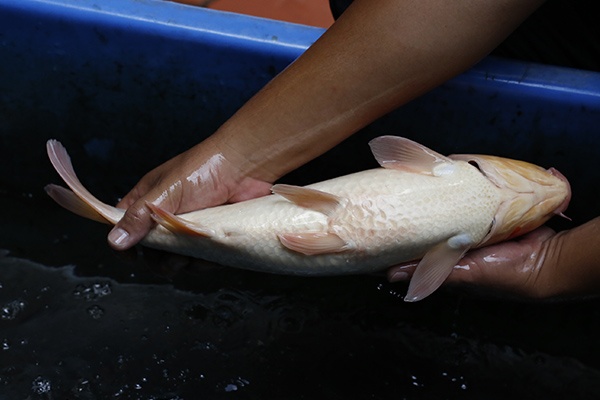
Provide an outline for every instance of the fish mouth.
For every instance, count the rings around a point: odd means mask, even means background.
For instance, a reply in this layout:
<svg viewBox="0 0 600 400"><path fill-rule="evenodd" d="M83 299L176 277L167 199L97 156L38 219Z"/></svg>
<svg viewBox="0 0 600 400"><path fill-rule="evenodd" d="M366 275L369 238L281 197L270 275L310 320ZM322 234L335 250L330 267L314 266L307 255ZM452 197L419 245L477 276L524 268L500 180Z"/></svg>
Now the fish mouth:
<svg viewBox="0 0 600 400"><path fill-rule="evenodd" d="M563 174L553 167L552 167L547 170L547 172L564 182L566 186L568 192L566 197L562 204L558 206L554 213L561 216L566 217L563 213L567 209L571 199L572 195L571 187L569 182Z"/></svg>

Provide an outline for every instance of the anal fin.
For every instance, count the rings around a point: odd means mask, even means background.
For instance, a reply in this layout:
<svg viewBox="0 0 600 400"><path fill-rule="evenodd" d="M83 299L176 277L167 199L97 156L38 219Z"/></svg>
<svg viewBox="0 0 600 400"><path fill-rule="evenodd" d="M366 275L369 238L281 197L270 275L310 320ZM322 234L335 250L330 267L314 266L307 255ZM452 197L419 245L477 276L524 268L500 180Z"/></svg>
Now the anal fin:
<svg viewBox="0 0 600 400"><path fill-rule="evenodd" d="M458 234L438 244L428 251L418 265L411 279L405 301L410 302L415 302L423 299L428 296L440 287L452 271L455 266L473 244L471 237L467 234Z"/></svg>
<svg viewBox="0 0 600 400"><path fill-rule="evenodd" d="M319 232L306 232L304 233L287 233L279 235L280 242L287 248L294 251L307 255L313 255L342 252L349 249L349 245L335 233Z"/></svg>
<svg viewBox="0 0 600 400"><path fill-rule="evenodd" d="M197 225L165 210L147 201L146 205L152 212L152 218L156 222L170 231L177 234L184 234L194 236L210 237L215 235L215 231Z"/></svg>

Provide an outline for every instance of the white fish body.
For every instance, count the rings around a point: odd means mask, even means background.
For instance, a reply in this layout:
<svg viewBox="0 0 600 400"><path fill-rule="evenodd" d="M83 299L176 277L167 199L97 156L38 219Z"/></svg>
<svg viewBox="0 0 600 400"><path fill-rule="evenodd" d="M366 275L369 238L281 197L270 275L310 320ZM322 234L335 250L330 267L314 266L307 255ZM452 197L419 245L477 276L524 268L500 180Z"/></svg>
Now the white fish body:
<svg viewBox="0 0 600 400"><path fill-rule="evenodd" d="M446 158L408 139L386 136L374 140L371 144L374 154L383 167L352 174L302 187L279 185L273 187L273 195L247 201L200 210L176 216L150 205L158 224L141 243L146 246L213 261L225 265L267 272L300 275L337 275L376 272L400 263L423 258L412 279L407 299L414 301L424 298L441 285L456 263L468 249L528 231L542 224L554 213L563 212L570 195L568 184L561 175L529 164L486 156L469 156L468 160ZM48 189L49 194L66 208L85 216L116 223L125 212L101 203L85 190L76 177L64 148L58 142L50 141L48 147L50 157L55 167L77 196L52 184ZM507 162L524 167L528 174L536 175L535 180L509 171L509 177L518 181L516 190L513 181L507 186L498 170ZM512 205L517 202L516 223ZM541 173L543 184L534 182ZM543 203L544 209L530 212Z"/></svg>

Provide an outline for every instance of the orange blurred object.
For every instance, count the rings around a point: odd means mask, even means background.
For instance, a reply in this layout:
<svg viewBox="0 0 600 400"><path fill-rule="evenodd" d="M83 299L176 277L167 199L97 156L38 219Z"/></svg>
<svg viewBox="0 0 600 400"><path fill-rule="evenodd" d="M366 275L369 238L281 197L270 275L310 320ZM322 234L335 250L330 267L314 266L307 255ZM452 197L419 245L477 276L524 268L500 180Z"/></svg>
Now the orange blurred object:
<svg viewBox="0 0 600 400"><path fill-rule="evenodd" d="M218 10L227 11L267 18L296 23L327 28L334 22L327 0L211 0L173 0L181 3L205 7Z"/></svg>

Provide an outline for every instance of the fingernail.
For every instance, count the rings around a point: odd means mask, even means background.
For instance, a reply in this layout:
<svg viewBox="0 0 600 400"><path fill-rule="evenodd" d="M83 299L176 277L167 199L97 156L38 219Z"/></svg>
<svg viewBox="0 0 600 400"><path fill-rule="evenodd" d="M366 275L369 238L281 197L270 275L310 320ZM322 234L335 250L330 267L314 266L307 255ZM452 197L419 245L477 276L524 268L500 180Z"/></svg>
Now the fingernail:
<svg viewBox="0 0 600 400"><path fill-rule="evenodd" d="M115 245L119 247L125 247L128 241L129 237L129 233L123 229L121 228L115 228L111 230L111 231L108 235L108 240Z"/></svg>
<svg viewBox="0 0 600 400"><path fill-rule="evenodd" d="M408 276L409 277L407 272L399 271L398 271L394 273L389 277L389 281L392 282L404 281L408 280Z"/></svg>

